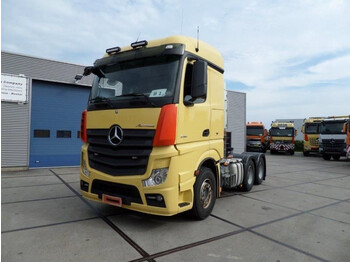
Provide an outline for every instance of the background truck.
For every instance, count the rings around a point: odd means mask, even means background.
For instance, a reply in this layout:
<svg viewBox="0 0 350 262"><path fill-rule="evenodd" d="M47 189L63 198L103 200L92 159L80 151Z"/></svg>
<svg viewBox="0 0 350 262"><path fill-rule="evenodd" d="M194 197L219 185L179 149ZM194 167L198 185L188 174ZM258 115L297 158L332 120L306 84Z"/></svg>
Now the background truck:
<svg viewBox="0 0 350 262"><path fill-rule="evenodd" d="M268 144L268 140L267 139L268 133L264 126L262 122L248 122L246 125L246 151L260 151L265 153L267 149Z"/></svg>
<svg viewBox="0 0 350 262"><path fill-rule="evenodd" d="M301 132L304 134L303 147L303 156L307 156L311 153L319 153L319 141L320 125L322 121L325 118L321 117L311 117L309 118L304 120L304 122L301 128Z"/></svg>
<svg viewBox="0 0 350 262"><path fill-rule="evenodd" d="M344 124L350 119L346 116L332 116L326 118L321 122L320 129L320 142L319 151L322 155L325 160L330 160L332 156L334 160L339 160L341 156L346 156L346 135L343 131Z"/></svg>
<svg viewBox="0 0 350 262"><path fill-rule="evenodd" d="M344 122L343 131L346 135L346 156L349 160L350 158L350 116L349 114L349 118L345 124Z"/></svg>
<svg viewBox="0 0 350 262"><path fill-rule="evenodd" d="M295 146L295 136L297 135L297 131L295 130L294 125L292 122L280 122L276 121L271 123L271 127L269 131L270 139L270 153L273 154L279 152L286 152L291 154L292 155L294 154Z"/></svg>
<svg viewBox="0 0 350 262"><path fill-rule="evenodd" d="M265 155L260 153L250 153L234 154L233 158L226 157L224 153L224 97L223 58L215 48L201 41L183 36L177 36L151 41L138 41L125 48L116 47L107 49L104 57L95 61L93 66L85 68L84 75L95 74L87 109L82 115L81 128L81 137L83 141L80 178L82 195L88 199L146 213L168 216L189 210L196 219L204 219L211 213L217 197L222 196L222 190L240 187L248 192L254 184L260 184L266 177L266 164Z"/></svg>

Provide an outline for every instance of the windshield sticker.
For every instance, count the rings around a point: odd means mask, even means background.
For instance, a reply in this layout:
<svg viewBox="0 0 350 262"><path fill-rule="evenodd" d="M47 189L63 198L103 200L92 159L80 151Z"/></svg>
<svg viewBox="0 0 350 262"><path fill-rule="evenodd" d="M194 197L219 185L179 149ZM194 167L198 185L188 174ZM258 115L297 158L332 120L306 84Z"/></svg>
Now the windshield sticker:
<svg viewBox="0 0 350 262"><path fill-rule="evenodd" d="M152 92L151 92L149 97L164 97L166 94L167 89L155 89L157 90L152 90Z"/></svg>

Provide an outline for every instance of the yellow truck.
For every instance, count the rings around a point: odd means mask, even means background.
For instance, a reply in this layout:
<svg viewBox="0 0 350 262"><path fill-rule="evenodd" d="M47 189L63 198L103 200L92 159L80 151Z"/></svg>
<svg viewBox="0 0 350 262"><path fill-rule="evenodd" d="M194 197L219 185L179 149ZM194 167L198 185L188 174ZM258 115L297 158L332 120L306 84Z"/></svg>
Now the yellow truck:
<svg viewBox="0 0 350 262"><path fill-rule="evenodd" d="M301 132L304 134L303 147L303 156L307 156L311 153L319 153L319 141L320 129L320 125L324 118L322 117L311 117L309 118L304 120L304 122L301 128Z"/></svg>
<svg viewBox="0 0 350 262"><path fill-rule="evenodd" d="M294 127L294 123L290 122L280 122L276 121L271 123L271 127L269 131L270 139L270 153L273 154L279 152L286 152L291 154L292 155L294 154L295 146L295 137L297 134L297 132Z"/></svg>
<svg viewBox="0 0 350 262"><path fill-rule="evenodd" d="M246 151L255 151L266 152L268 144L268 140L267 139L268 133L264 126L265 125L261 122L248 122L246 125Z"/></svg>
<svg viewBox="0 0 350 262"><path fill-rule="evenodd" d="M222 196L223 190L240 187L248 192L254 184L260 184L266 177L266 164L265 155L260 153L250 153L234 154L232 158L224 156L224 121L225 117L224 102L224 61L219 51L204 42L184 36L175 36L151 41L138 41L124 48L116 47L107 49L104 57L95 61L94 65L85 68L84 75L95 74L86 112L82 113L81 136L83 143L81 155L80 184L82 195L87 199L145 213L168 216L188 211L197 219L204 219L211 213L217 197Z"/></svg>

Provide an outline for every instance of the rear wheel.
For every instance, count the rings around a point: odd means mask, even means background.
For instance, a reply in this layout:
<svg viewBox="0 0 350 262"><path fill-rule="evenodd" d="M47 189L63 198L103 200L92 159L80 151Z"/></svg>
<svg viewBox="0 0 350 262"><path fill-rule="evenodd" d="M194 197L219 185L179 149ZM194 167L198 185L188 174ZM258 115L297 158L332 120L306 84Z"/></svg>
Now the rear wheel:
<svg viewBox="0 0 350 262"><path fill-rule="evenodd" d="M290 153L292 155L294 155L295 152L293 151L295 150L291 150Z"/></svg>
<svg viewBox="0 0 350 262"><path fill-rule="evenodd" d="M215 203L216 197L216 180L214 174L211 169L203 167L200 170L200 175L198 176L194 185L194 196L193 207L191 211L191 214L195 219L202 220L208 217L212 211Z"/></svg>
<svg viewBox="0 0 350 262"><path fill-rule="evenodd" d="M323 159L326 160L330 160L331 159L331 155L325 154L323 154Z"/></svg>
<svg viewBox="0 0 350 262"><path fill-rule="evenodd" d="M307 151L303 151L303 155L305 156L309 156L309 153L311 152Z"/></svg>
<svg viewBox="0 0 350 262"><path fill-rule="evenodd" d="M254 183L255 171L255 167L254 162L250 159L247 163L245 171L245 173L243 181L243 190L248 192L249 191L252 189Z"/></svg>
<svg viewBox="0 0 350 262"><path fill-rule="evenodd" d="M255 177L255 184L260 185L262 182L265 176L265 160L261 157L258 162L257 167L257 171Z"/></svg>

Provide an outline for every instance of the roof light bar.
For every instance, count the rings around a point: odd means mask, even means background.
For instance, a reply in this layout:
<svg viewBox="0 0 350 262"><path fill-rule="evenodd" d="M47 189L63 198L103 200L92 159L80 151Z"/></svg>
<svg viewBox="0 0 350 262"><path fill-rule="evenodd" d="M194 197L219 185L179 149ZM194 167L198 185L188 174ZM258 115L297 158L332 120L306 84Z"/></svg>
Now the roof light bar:
<svg viewBox="0 0 350 262"><path fill-rule="evenodd" d="M131 47L134 48L145 46L149 43L145 40L141 40L143 41L139 41L137 42L131 43Z"/></svg>
<svg viewBox="0 0 350 262"><path fill-rule="evenodd" d="M106 49L106 53L108 54L117 53L122 50L121 49L120 47L114 47Z"/></svg>

